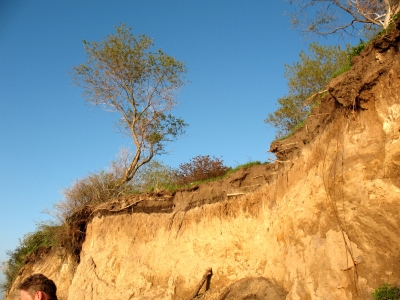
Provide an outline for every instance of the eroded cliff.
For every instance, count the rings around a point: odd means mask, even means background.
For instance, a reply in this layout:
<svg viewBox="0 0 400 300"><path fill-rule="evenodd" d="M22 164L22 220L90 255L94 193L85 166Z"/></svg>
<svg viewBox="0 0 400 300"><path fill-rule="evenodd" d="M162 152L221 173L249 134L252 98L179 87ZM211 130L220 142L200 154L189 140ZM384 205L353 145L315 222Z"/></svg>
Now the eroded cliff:
<svg viewBox="0 0 400 300"><path fill-rule="evenodd" d="M61 299L75 300L118 299L188 299L207 268L212 267L213 273L201 291L202 299L243 299L251 296L255 299L370 299L372 291L383 283L397 283L400 279L400 61L399 53L400 37L398 22L397 29L370 45L354 62L352 69L332 81L320 106L314 110L304 127L291 137L273 143L270 148L277 156L277 162L239 171L222 180L172 194L154 194L121 198L96 208L91 214L77 267L64 255L56 255L58 249L52 249L48 256L26 265L15 285L23 278L34 272L42 272L54 278L59 287ZM7 300L19 299L14 288L5 296Z"/></svg>

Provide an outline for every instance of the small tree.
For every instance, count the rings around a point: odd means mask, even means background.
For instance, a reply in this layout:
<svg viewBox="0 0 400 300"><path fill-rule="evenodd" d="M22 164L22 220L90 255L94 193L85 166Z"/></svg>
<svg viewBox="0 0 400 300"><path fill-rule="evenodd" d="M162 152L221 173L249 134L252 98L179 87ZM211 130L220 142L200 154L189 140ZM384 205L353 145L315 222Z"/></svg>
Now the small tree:
<svg viewBox="0 0 400 300"><path fill-rule="evenodd" d="M175 117L168 113L176 106L175 96L180 87L184 84L185 64L166 54L160 49L154 52L149 50L153 45L153 41L145 35L133 36L130 31L132 29L122 25L116 28L116 34L110 35L99 43L83 41L88 61L73 68L73 79L76 85L84 89L83 95L89 103L120 115L119 129L132 137L136 149L125 169L120 184L130 181L141 166L149 162L156 154L164 153L166 143L174 140L183 133L186 125L182 119Z"/></svg>
<svg viewBox="0 0 400 300"><path fill-rule="evenodd" d="M290 4L296 5L296 11L291 14L292 23L294 27L299 27L306 34L312 33L322 35L334 34L337 33L347 35L353 35L358 34L361 28L357 27L358 23L369 29L374 26L384 29L387 29L393 20L394 16L400 12L400 0L290 0Z"/></svg>
<svg viewBox="0 0 400 300"><path fill-rule="evenodd" d="M314 101L305 106L305 102L309 97L325 88L334 73L345 67L349 64L347 52L341 49L340 46L322 46L315 42L309 45L309 54L303 51L299 55L300 61L289 65L285 64L285 76L288 80L288 86L289 90L288 95L278 99L279 106L277 110L266 118L265 122L271 125L277 129L276 137L280 138L291 132L306 119L311 109L318 101L318 96Z"/></svg>
<svg viewBox="0 0 400 300"><path fill-rule="evenodd" d="M210 155L204 156L198 156L191 159L189 163L184 163L179 165L179 168L175 172L175 180L179 185L183 185L198 181L204 180L221 176L225 174L231 168L223 165L223 160L214 157L210 158Z"/></svg>
<svg viewBox="0 0 400 300"><path fill-rule="evenodd" d="M133 190L134 189L140 192L144 192L152 190L157 190L169 187L173 185L173 173L172 168L155 159L154 159L140 169L139 169L135 177L132 181Z"/></svg>

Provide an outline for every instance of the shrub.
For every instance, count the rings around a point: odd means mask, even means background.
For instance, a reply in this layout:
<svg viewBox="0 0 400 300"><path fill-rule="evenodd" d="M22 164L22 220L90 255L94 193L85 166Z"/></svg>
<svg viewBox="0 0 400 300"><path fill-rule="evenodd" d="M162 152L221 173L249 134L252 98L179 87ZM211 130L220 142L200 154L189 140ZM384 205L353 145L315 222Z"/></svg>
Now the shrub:
<svg viewBox="0 0 400 300"><path fill-rule="evenodd" d="M113 172L100 171L99 173L94 173L90 174L85 178L77 180L71 187L67 188L62 191L64 198L57 203L53 205L54 213L50 213L62 223L75 212L84 206L91 205L96 205L105 202L122 195L133 193L133 189L131 185L127 184L120 184L119 177Z"/></svg>
<svg viewBox="0 0 400 300"><path fill-rule="evenodd" d="M164 164L160 161L154 159L141 167L137 172L131 183L133 189L138 192L156 191L162 189L169 189L174 186L173 177L173 172L172 168Z"/></svg>
<svg viewBox="0 0 400 300"><path fill-rule="evenodd" d="M399 300L400 298L400 287L396 286L392 286L389 284L384 284L376 289L374 293L372 295L374 299L379 300Z"/></svg>
<svg viewBox="0 0 400 300"><path fill-rule="evenodd" d="M174 181L179 185L184 185L195 182L200 181L206 180L211 178L215 178L224 175L231 168L223 165L223 160L214 157L214 155L211 159L209 155L203 156L200 155L191 159L189 163L180 164L178 169L174 170Z"/></svg>
<svg viewBox="0 0 400 300"><path fill-rule="evenodd" d="M350 62L351 64L352 59L360 54L370 43L370 41L366 42L364 42L361 38L360 41L358 45L354 46L349 49L348 50L348 55L347 53Z"/></svg>
<svg viewBox="0 0 400 300"><path fill-rule="evenodd" d="M62 234L60 234L60 226L45 224L39 224L35 232L24 235L16 249L7 251L8 260L1 264L5 277L5 281L0 283L0 289L4 291L9 289L30 255L36 250L41 247L58 246L61 240Z"/></svg>

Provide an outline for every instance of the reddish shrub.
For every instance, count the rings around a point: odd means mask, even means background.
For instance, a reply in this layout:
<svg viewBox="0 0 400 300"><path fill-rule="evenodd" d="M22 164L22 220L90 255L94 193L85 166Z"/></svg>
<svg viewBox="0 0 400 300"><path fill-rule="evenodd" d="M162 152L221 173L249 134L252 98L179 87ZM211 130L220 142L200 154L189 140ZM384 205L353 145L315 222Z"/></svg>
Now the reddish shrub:
<svg viewBox="0 0 400 300"><path fill-rule="evenodd" d="M189 163L180 164L178 169L174 173L175 180L177 184L182 185L188 184L192 182L200 181L221 176L225 174L225 173L231 168L223 165L223 160L214 157L210 158L210 155L204 156L198 156L191 159Z"/></svg>

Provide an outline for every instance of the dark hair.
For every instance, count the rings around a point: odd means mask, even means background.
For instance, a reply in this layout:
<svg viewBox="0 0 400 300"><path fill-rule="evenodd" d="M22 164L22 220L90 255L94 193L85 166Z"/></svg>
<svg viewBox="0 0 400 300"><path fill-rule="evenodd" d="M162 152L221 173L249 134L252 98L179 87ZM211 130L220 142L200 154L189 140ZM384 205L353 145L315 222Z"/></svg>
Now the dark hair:
<svg viewBox="0 0 400 300"><path fill-rule="evenodd" d="M49 300L58 300L56 295L56 291L57 289L55 284L53 281L42 274L35 274L28 277L19 285L19 289L27 292L33 294L37 291L39 291L43 292L48 296Z"/></svg>

